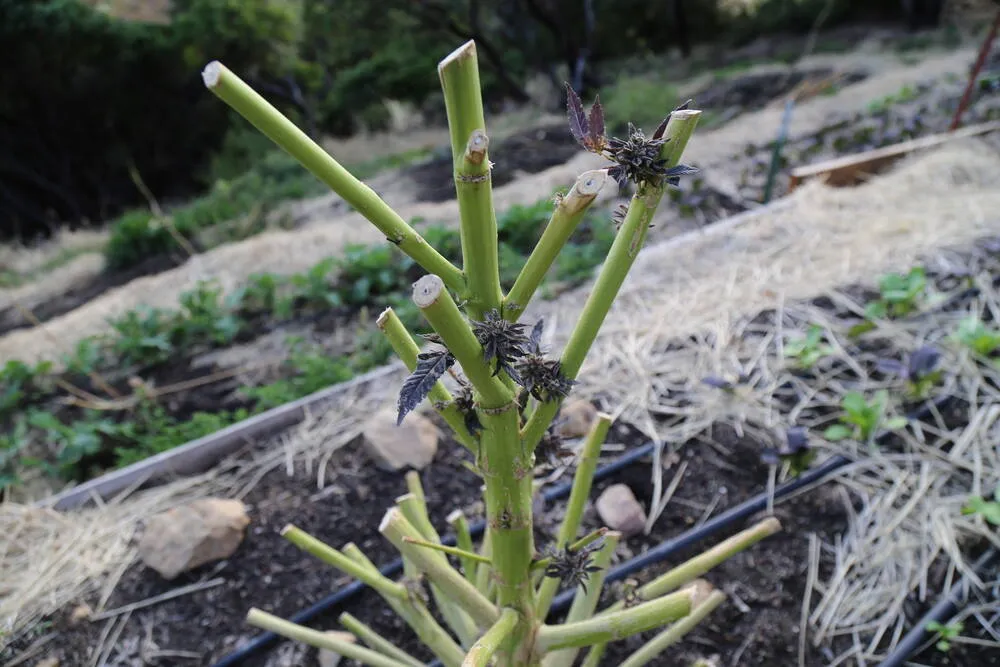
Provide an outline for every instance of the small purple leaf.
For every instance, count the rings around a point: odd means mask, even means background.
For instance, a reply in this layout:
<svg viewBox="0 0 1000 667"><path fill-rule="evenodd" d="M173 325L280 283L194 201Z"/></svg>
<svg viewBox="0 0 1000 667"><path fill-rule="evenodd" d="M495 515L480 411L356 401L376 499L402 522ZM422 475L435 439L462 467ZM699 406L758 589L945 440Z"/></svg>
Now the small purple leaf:
<svg viewBox="0 0 1000 667"><path fill-rule="evenodd" d="M671 177L677 177L695 174L700 172L699 168L684 164L679 164L666 170L666 176Z"/></svg>
<svg viewBox="0 0 1000 667"><path fill-rule="evenodd" d="M800 451L808 448L808 436L805 428L800 426L788 428L786 435L787 445L787 449L789 453L794 454Z"/></svg>
<svg viewBox="0 0 1000 667"><path fill-rule="evenodd" d="M781 457L779 451L774 447L764 448L760 455L760 459L764 464L772 466L780 465L781 461Z"/></svg>
<svg viewBox="0 0 1000 667"><path fill-rule="evenodd" d="M652 136L652 140L658 140L662 138L670 118L670 114L668 114L660 123L655 130Z"/></svg>
<svg viewBox="0 0 1000 667"><path fill-rule="evenodd" d="M577 142L586 147L586 141L588 134L589 127L585 112L581 101L579 97L570 85L566 82L565 86L567 91L567 111L571 134Z"/></svg>
<svg viewBox="0 0 1000 667"><path fill-rule="evenodd" d="M599 96L597 96L591 108L588 121L589 125L588 141L589 141L593 150L599 150L603 147L605 131L605 125L603 109L600 103Z"/></svg>
<svg viewBox="0 0 1000 667"><path fill-rule="evenodd" d="M910 377L915 379L920 378L932 372L939 362L941 355L940 351L934 346L923 346L911 354L908 365L908 372Z"/></svg>
<svg viewBox="0 0 1000 667"><path fill-rule="evenodd" d="M907 370L903 363L894 359L881 358L876 361L876 369L883 373L897 375L905 378L907 375Z"/></svg>
<svg viewBox="0 0 1000 667"><path fill-rule="evenodd" d="M733 386L732 383L718 376L708 376L702 379L702 383L703 383L714 388L725 390L732 390Z"/></svg>

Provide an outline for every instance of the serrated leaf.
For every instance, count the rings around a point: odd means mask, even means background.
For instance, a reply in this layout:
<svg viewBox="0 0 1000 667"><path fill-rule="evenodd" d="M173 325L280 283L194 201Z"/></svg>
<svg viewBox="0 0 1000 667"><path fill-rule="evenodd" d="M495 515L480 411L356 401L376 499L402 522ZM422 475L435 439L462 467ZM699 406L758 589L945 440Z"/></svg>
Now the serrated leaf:
<svg viewBox="0 0 1000 667"><path fill-rule="evenodd" d="M399 394L398 403L397 427L401 424L406 415L416 407L424 399L434 386L437 381L455 362L455 358L446 350L419 354L417 364L414 370L404 383Z"/></svg>
<svg viewBox="0 0 1000 667"><path fill-rule="evenodd" d="M671 177L676 177L689 175L699 173L700 169L691 165L679 164L666 170L666 176Z"/></svg>
<svg viewBox="0 0 1000 667"><path fill-rule="evenodd" d="M531 350L535 353L540 353L540 343L544 325L544 319L539 319L534 326L530 335Z"/></svg>
<svg viewBox="0 0 1000 667"><path fill-rule="evenodd" d="M589 126L582 102L577 94L569 84L565 83L567 94L567 112L571 134L577 142L586 147L586 142L589 132Z"/></svg>
<svg viewBox="0 0 1000 667"><path fill-rule="evenodd" d="M602 149L605 139L605 123L603 109L600 103L599 96L596 96L590 111L588 121L588 135L587 139L590 145L591 150L598 151Z"/></svg>

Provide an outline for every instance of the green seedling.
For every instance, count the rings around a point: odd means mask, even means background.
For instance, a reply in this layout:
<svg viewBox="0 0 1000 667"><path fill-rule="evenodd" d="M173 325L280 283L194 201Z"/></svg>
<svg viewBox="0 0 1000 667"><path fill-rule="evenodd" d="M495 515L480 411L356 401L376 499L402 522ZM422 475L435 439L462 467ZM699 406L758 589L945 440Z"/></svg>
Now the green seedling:
<svg viewBox="0 0 1000 667"><path fill-rule="evenodd" d="M449 516L460 546L444 548L429 517L426 497L417 474L407 475L408 493L396 499L377 529L402 554L406 578L401 582L383 576L355 544L332 547L290 525L281 533L290 542L376 591L445 667L569 667L587 647L586 664L598 665L607 642L666 627L623 663L631 667L652 664L726 598L698 576L781 528L776 519L766 519L640 587L627 607L621 600L598 612L604 574L621 535L602 529L599 543L578 535L601 446L613 419L599 414L583 444L566 513L554 542L536 550L533 513L537 456L633 263L648 238L650 222L667 189L695 170L679 162L701 114L683 105L668 114L650 136L631 126L625 138L606 137L603 110L597 101L587 113L575 92L567 88L570 131L581 147L610 161L609 167L585 172L552 207L540 235L508 289L501 280L501 248L491 181L490 140L486 128L475 44L470 41L445 58L438 67L450 133L458 209L462 269L430 244L390 206L220 62L209 63L202 74L207 87L336 192L426 273L412 284L411 299L433 332L423 337L424 349L389 306L375 323L411 373L398 393L397 425L424 401L440 415L472 458L469 464L483 479L487 532L478 549L468 537L461 511ZM562 354L554 355L541 347L542 321L530 325L518 321L604 185L612 179L635 192ZM370 649L299 625L254 608L247 615L251 624L370 665L421 664L393 643L345 616L341 622L364 638ZM561 623L546 622L552 600L563 583L575 591L575 600ZM447 558L450 554L462 565L457 570Z"/></svg>
<svg viewBox="0 0 1000 667"><path fill-rule="evenodd" d="M335 270L337 263L335 258L329 257L317 263L303 274L293 275L290 280L296 291L296 297L304 302L307 307L319 309L330 308L337 308L343 305L343 298L335 288L330 278L330 274Z"/></svg>
<svg viewBox="0 0 1000 667"><path fill-rule="evenodd" d="M925 628L928 632L933 632L939 634L939 639L935 644L935 648L941 652L948 652L951 647L951 641L960 636L964 629L964 624L957 620L946 625L936 621L930 621Z"/></svg>
<svg viewBox="0 0 1000 667"><path fill-rule="evenodd" d="M176 318L171 337L180 348L203 344L223 345L232 342L241 331L243 323L235 313L236 304L223 299L221 286L207 281L199 281L195 289L182 293L179 299L181 308Z"/></svg>
<svg viewBox="0 0 1000 667"><path fill-rule="evenodd" d="M787 342L784 347L784 356L795 361L797 367L804 370L809 370L821 359L834 353L834 347L824 342L824 329L819 325L810 325L805 335L793 339Z"/></svg>
<svg viewBox="0 0 1000 667"><path fill-rule="evenodd" d="M1000 348L1000 331L990 327L978 317L972 316L960 321L953 337L955 341L964 346L977 355L985 358L990 357Z"/></svg>
<svg viewBox="0 0 1000 667"><path fill-rule="evenodd" d="M980 496L971 496L962 509L962 515L978 514L982 515L986 521L995 526L1000 527L1000 485L999 483L994 491L993 500L986 500Z"/></svg>
<svg viewBox="0 0 1000 667"><path fill-rule="evenodd" d="M882 276L879 280L879 297L865 305L864 313L866 321L851 328L850 335L855 336L875 328L877 320L894 319L904 317L918 310L926 297L927 285L925 270L921 267L914 267L907 274L891 273Z"/></svg>
<svg viewBox="0 0 1000 667"><path fill-rule="evenodd" d="M111 342L111 350L125 365L154 365L162 363L172 356L174 349L171 333L172 326L170 314L163 310L146 306L138 306L110 323L117 335Z"/></svg>
<svg viewBox="0 0 1000 667"><path fill-rule="evenodd" d="M852 438L860 442L870 443L880 428L895 430L902 428L908 423L905 417L885 417L890 400L887 390L878 390L869 401L861 392L849 392L843 397L841 405L844 412L839 418L839 423L829 426L824 432L824 437L831 442Z"/></svg>

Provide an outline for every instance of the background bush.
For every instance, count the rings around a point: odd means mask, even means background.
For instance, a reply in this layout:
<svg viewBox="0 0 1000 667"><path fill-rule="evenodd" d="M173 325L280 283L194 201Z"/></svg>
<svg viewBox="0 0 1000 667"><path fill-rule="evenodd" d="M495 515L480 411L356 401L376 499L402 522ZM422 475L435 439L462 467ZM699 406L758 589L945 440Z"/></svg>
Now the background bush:
<svg viewBox="0 0 1000 667"><path fill-rule="evenodd" d="M441 114L436 64L449 49L469 38L478 41L486 101L495 109L504 101L524 101L527 77L542 73L556 83L566 78L585 91L614 82L614 71L602 78L602 64L710 41L723 47L774 31L805 32L827 0L667 0L659 3L642 0L502 0L493 3L459 0L174 0L162 21L146 23L117 19L79 0L0 0L0 40L5 58L0 83L0 238L33 238L58 225L98 224L144 202L134 178L137 173L161 203L189 198L221 179L233 180L271 148L204 89L199 73L206 61L221 59L310 133L342 135L387 124L386 99L410 102ZM932 16L938 1L873 0L865 3L837 0L824 28L855 19L902 19L905 6L922 7ZM168 243L158 230L142 243ZM121 227L142 227L138 213Z"/></svg>

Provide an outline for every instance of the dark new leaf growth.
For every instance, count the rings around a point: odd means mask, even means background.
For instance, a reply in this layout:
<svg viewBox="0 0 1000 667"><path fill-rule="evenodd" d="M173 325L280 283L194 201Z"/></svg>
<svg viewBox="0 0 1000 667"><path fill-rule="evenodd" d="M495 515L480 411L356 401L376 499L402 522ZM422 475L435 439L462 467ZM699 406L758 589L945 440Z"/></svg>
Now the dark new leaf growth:
<svg viewBox="0 0 1000 667"><path fill-rule="evenodd" d="M542 354L541 343L541 336L543 332L544 324L544 319L539 319L534 326L530 335L528 351L532 354Z"/></svg>
<svg viewBox="0 0 1000 667"><path fill-rule="evenodd" d="M631 181L637 185L646 183L658 186L665 182L671 185L677 185L681 176L695 173L697 169L684 165L666 168L666 159L662 157L662 148L667 140L663 138L670 114L658 126L651 139L647 139L641 131L629 122L627 139L605 136L605 124L600 100L596 98L588 116L579 97L569 84L565 84L567 92L567 112L571 134L578 143L588 151L601 155L615 163L608 171L622 189ZM687 108L689 101L673 111Z"/></svg>
<svg viewBox="0 0 1000 667"><path fill-rule="evenodd" d="M464 383L455 397L455 405L463 417L464 424L469 433L475 437L482 431L482 425L475 408L475 402L473 392L471 386Z"/></svg>
<svg viewBox="0 0 1000 667"><path fill-rule="evenodd" d="M566 83L567 97L567 113L572 136L579 144L589 151L599 153L603 150L606 141L605 132L605 124L602 107L598 97L594 102L588 115L584 110L582 102L577 94L568 83Z"/></svg>
<svg viewBox="0 0 1000 667"><path fill-rule="evenodd" d="M605 139L605 124L603 110L598 96L597 96L590 110L588 120L589 126L587 136L588 145L592 147L598 147L602 146Z"/></svg>
<svg viewBox="0 0 1000 667"><path fill-rule="evenodd" d="M620 230L622 224L623 224L628 212L628 204L622 203L612 212L612 222L614 223L616 230ZM654 227L653 222L648 225L650 229Z"/></svg>
<svg viewBox="0 0 1000 667"><path fill-rule="evenodd" d="M494 375L499 374L500 370L504 370L517 384L522 384L516 365L517 360L525 356L528 352L530 342L524 331L525 324L506 321L495 308L486 313L483 322L473 321L473 330L479 342L483 347L484 361L488 364L496 360Z"/></svg>
<svg viewBox="0 0 1000 667"><path fill-rule="evenodd" d="M791 475L796 476L807 470L816 456L816 451L810 449L806 430L802 427L791 427L786 433L786 441L783 446L765 448L761 454L761 461L769 465L778 465L784 462L788 462Z"/></svg>
<svg viewBox="0 0 1000 667"><path fill-rule="evenodd" d="M591 544L576 550L568 548L558 550L550 549L547 555L552 559L550 564L546 567L545 576L560 579L574 586L579 585L586 594L586 582L590 574L601 570L601 568L592 564L593 553L600 549L604 542L603 538Z"/></svg>
<svg viewBox="0 0 1000 667"><path fill-rule="evenodd" d="M568 83L565 83L567 94L567 112L571 134L576 141L582 145L586 146L586 140L589 134L589 126L582 102L578 95Z"/></svg>
<svg viewBox="0 0 1000 667"><path fill-rule="evenodd" d="M426 397L440 377L454 364L455 359L446 349L418 354L416 367L404 383L399 394L398 405L397 426L401 424L406 415L411 411Z"/></svg>
<svg viewBox="0 0 1000 667"><path fill-rule="evenodd" d="M561 375L561 361L547 359L540 354L528 354L517 365L518 378L517 382L535 398L541 402L545 402L560 398L566 398L576 382Z"/></svg>
<svg viewBox="0 0 1000 667"><path fill-rule="evenodd" d="M924 398L927 394L941 379L942 373L938 366L942 354L936 347L927 345L922 347L910 354L906 363L893 359L879 359L875 365L881 372L898 376L905 381L907 392L910 398Z"/></svg>
<svg viewBox="0 0 1000 667"><path fill-rule="evenodd" d="M688 109L693 100L689 99L677 107L664 118L654 132L652 136L654 140L662 138L673 112L684 110Z"/></svg>
<svg viewBox="0 0 1000 667"><path fill-rule="evenodd" d="M559 468L563 463L564 459L572 458L574 455L573 451L565 446L562 438L554 429L555 424L547 430L547 431L537 446L535 451L536 459L544 459L549 466L554 469Z"/></svg>

